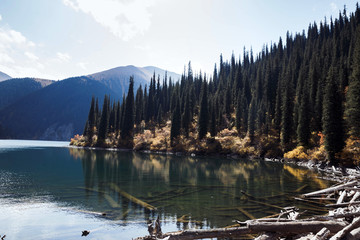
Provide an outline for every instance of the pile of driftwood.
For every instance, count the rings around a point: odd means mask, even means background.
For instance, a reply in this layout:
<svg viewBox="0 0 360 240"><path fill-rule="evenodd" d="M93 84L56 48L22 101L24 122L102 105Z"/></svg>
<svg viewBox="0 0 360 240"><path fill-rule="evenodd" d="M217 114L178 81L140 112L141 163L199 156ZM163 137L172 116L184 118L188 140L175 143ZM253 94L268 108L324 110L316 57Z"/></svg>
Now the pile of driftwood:
<svg viewBox="0 0 360 240"><path fill-rule="evenodd" d="M345 239L360 239L360 178L353 178L352 181L340 184L318 191L305 194L295 198L295 200L328 208L328 214L301 219L301 214L296 207L286 207L277 215L259 219L250 220L243 222L237 222L237 224L227 228L207 229L195 229L166 233L162 234L159 219L153 223L149 223L149 236L137 238L137 240L156 239L182 239L226 238L239 239L247 236L247 239L267 240L274 239L323 240L324 239L336 240Z"/></svg>

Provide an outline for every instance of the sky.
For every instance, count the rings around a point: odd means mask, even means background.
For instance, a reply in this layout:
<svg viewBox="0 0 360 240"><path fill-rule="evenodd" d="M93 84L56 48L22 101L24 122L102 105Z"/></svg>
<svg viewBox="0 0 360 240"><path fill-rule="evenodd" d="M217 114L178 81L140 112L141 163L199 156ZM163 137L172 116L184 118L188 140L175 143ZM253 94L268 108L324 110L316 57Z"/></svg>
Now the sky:
<svg viewBox="0 0 360 240"><path fill-rule="evenodd" d="M120 66L133 65L141 67L154 66L181 74L190 60L194 73L201 71L211 75L215 63L219 62L219 55L223 55L224 60L229 60L233 52L236 57L242 56L244 47L248 50L253 49L254 54L259 53L265 44L277 43L280 37L285 38L287 31L294 34L307 29L310 23L324 21L325 17L329 20L331 16L336 19L346 4L347 14L355 10L356 1L348 0L304 0L300 1L278 0L30 0L0 0L0 71L14 77L35 77L56 80L98 72Z"/></svg>

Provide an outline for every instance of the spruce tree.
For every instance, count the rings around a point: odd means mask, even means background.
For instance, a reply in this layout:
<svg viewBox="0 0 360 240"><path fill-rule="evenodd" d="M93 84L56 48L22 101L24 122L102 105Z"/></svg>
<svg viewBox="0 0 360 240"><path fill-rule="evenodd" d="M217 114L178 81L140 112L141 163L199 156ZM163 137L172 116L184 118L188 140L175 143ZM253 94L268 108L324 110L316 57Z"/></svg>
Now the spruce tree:
<svg viewBox="0 0 360 240"><path fill-rule="evenodd" d="M237 97L236 114L236 123L235 125L237 129L238 134L240 135L241 130L242 116L242 103L241 99L242 101L242 95L240 90Z"/></svg>
<svg viewBox="0 0 360 240"><path fill-rule="evenodd" d="M343 125L342 100L337 81L336 74L336 68L332 66L329 71L329 73L325 90L324 97L323 115L322 119L323 123L323 132L325 136L325 149L327 153L327 157L333 165L338 165L338 160L335 155L343 149L344 145L344 132Z"/></svg>
<svg viewBox="0 0 360 240"><path fill-rule="evenodd" d="M190 105L190 101L189 94L190 93L186 94L185 101L184 111L182 115L181 122L182 128L185 134L185 137L188 137L189 135L189 128L191 121Z"/></svg>
<svg viewBox="0 0 360 240"><path fill-rule="evenodd" d="M96 126L97 125L96 120L95 98L96 97L92 96L91 105L89 111L87 122L87 127L85 127L84 132L84 136L86 136L87 137L89 142L91 143L92 142L92 138L94 134Z"/></svg>
<svg viewBox="0 0 360 240"><path fill-rule="evenodd" d="M136 95L135 106L135 124L138 125L140 124L143 118L143 99L143 94L142 87L141 84L137 91Z"/></svg>
<svg viewBox="0 0 360 240"><path fill-rule="evenodd" d="M211 137L215 137L217 133L216 128L216 115L215 110L216 112L215 108L216 110L215 106L214 101L212 101L211 114L210 119L211 117L210 122L210 124L209 129Z"/></svg>
<svg viewBox="0 0 360 240"><path fill-rule="evenodd" d="M172 115L171 131L170 135L171 143L172 147L174 145L174 141L180 134L181 124L181 120L180 122L181 117L180 108L179 99L177 98L174 111ZM175 97L174 95L173 97Z"/></svg>
<svg viewBox="0 0 360 240"><path fill-rule="evenodd" d="M309 103L309 99L305 89L304 88L301 98L299 109L298 117L297 138L299 145L307 147L309 143L310 135L310 113L309 109L310 109Z"/></svg>
<svg viewBox="0 0 360 240"><path fill-rule="evenodd" d="M357 29L355 48L353 55L353 62L352 67L353 71L351 76L348 90L346 98L347 101L346 106L346 118L347 124L349 128L349 134L354 137L360 138L360 28Z"/></svg>
<svg viewBox="0 0 360 240"><path fill-rule="evenodd" d="M131 76L129 82L130 82L127 97L126 96L126 101L123 124L120 135L122 139L125 139L132 142L134 122L134 94L133 90L134 82L133 76Z"/></svg>
<svg viewBox="0 0 360 240"><path fill-rule="evenodd" d="M254 139L255 127L256 108L256 103L254 98L253 97L249 106L248 115L247 123L248 127L248 135L250 139L251 144L252 143Z"/></svg>
<svg viewBox="0 0 360 240"><path fill-rule="evenodd" d="M281 119L281 135L280 133L281 144L284 151L288 151L289 149L289 145L291 140L292 124L292 102L291 95L290 91L291 91L289 86L285 86L284 94L281 108L282 112Z"/></svg>
<svg viewBox="0 0 360 240"><path fill-rule="evenodd" d="M198 137L200 140L204 138L206 136L208 128L208 101L207 86L207 82L205 81L203 81L201 93L200 108L199 118L198 125L199 132L198 133Z"/></svg>
<svg viewBox="0 0 360 240"><path fill-rule="evenodd" d="M103 146L105 142L106 137L108 132L109 124L109 99L107 95L105 95L103 104L101 116L99 126L98 136L97 145L99 146Z"/></svg>

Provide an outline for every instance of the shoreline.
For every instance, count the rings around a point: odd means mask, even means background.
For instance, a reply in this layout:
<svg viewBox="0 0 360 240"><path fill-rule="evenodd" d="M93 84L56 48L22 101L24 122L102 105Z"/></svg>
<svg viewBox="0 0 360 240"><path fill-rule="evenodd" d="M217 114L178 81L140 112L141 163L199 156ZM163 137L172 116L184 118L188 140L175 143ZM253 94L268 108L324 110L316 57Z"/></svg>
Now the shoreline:
<svg viewBox="0 0 360 240"><path fill-rule="evenodd" d="M167 155L174 156L204 157L208 156L211 157L223 157L228 159L239 160L246 158L252 160L259 160L267 162L273 162L293 164L297 166L306 168L313 171L323 175L321 178L337 182L349 181L360 177L360 167L352 166L354 167L338 167L332 166L324 162L320 161L315 161L310 159L302 160L297 159L275 158L260 157L253 155L249 155L245 156L237 154L200 154L184 152L159 151L145 150L138 150L123 148L92 147L88 147L72 145L69 145L69 148L73 148L91 150L95 150L117 152L129 152L149 154Z"/></svg>

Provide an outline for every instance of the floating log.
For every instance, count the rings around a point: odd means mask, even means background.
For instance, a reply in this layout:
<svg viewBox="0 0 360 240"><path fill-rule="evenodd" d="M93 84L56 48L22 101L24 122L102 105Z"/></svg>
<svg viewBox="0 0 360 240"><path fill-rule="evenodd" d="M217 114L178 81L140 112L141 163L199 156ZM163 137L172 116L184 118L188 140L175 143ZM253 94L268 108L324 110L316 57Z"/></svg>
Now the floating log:
<svg viewBox="0 0 360 240"><path fill-rule="evenodd" d="M204 189L197 189L199 190L189 191L191 192L186 192L184 191L178 194L172 195L174 196L169 196L157 199L155 199L151 201L149 201L149 203L153 203L162 201L171 199L181 196L187 195L198 192L202 191Z"/></svg>
<svg viewBox="0 0 360 240"><path fill-rule="evenodd" d="M310 203L313 205L324 206L324 204L320 202L314 201L313 201L306 199L295 197L294 199L298 201L300 201Z"/></svg>
<svg viewBox="0 0 360 240"><path fill-rule="evenodd" d="M251 214L242 208L240 207L238 207L237 210L244 214L244 215L250 219L255 219L255 217Z"/></svg>
<svg viewBox="0 0 360 240"><path fill-rule="evenodd" d="M108 202L112 208L121 208L121 207L112 197L107 194L104 194L104 197Z"/></svg>
<svg viewBox="0 0 360 240"><path fill-rule="evenodd" d="M293 192L297 193L300 192L307 187L308 187L308 184L306 184L300 187Z"/></svg>
<svg viewBox="0 0 360 240"><path fill-rule="evenodd" d="M313 192L301 195L304 197L308 197L313 196L320 195L333 192L336 191L344 189L346 187L351 187L356 185L357 183L358 185L358 181L353 181L343 184L328 188Z"/></svg>
<svg viewBox="0 0 360 240"><path fill-rule="evenodd" d="M282 209L282 210L285 208L274 205L258 201L250 199L248 199L248 201L259 204L260 205L262 205L273 208Z"/></svg>
<svg viewBox="0 0 360 240"><path fill-rule="evenodd" d="M112 183L110 183L110 187L112 188L122 196L128 199L134 203L135 203L149 210L154 210L157 209L153 206L131 195L126 192L121 190L116 184Z"/></svg>

